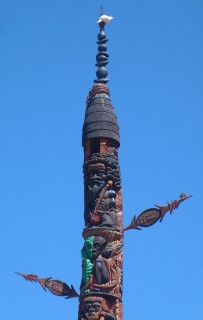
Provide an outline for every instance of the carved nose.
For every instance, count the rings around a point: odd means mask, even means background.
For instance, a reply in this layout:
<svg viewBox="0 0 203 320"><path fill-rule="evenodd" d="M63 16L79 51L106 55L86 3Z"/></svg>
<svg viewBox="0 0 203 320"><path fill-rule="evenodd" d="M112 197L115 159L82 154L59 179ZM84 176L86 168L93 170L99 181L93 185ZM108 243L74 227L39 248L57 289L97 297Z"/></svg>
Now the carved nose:
<svg viewBox="0 0 203 320"><path fill-rule="evenodd" d="M94 310L94 308L92 307L89 308L89 313L93 312Z"/></svg>

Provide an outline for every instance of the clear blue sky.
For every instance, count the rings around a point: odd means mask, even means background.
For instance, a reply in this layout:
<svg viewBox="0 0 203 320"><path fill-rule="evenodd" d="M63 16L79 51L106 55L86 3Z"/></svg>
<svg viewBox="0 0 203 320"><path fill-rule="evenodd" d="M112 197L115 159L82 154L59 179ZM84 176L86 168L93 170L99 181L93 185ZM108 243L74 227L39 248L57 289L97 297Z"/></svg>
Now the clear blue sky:
<svg viewBox="0 0 203 320"><path fill-rule="evenodd" d="M65 300L44 292L38 284L27 283L13 272L34 273L41 277L52 276L74 285L78 290L81 278L81 258L83 218L83 189L81 131L84 115L86 97L95 77L95 58L97 51L96 39L98 31L97 21L102 3L105 13L114 16L113 22L105 28L109 39L108 50L110 56L109 71L111 99L119 120L121 137L120 158L124 198L124 220L126 226L131 220L133 215L151 207L156 203L161 204L179 197L181 191L195 195L185 202L171 216L167 215L162 223L141 231L130 231L125 235L124 272L124 320L203 320L203 238L202 234L203 216L202 212L203 176L202 124L203 118L203 0L142 0L110 1L76 0L72 1L58 0L0 0L0 6L0 159L1 265L1 299L0 318L6 320L16 319L31 320L77 319L78 300Z"/></svg>

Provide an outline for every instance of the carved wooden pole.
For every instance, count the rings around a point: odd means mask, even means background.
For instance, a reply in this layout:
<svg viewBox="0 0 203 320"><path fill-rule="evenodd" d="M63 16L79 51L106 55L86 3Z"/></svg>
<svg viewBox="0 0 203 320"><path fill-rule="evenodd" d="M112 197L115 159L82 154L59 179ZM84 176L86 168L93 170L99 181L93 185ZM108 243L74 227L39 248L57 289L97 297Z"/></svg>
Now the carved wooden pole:
<svg viewBox="0 0 203 320"><path fill-rule="evenodd" d="M123 320L122 303L123 243L123 235L125 231L132 229L141 229L141 227L149 227L158 221L162 221L167 212L178 208L179 204L186 199L190 197L183 193L181 194L180 199L169 203L165 206L157 206L143 211L138 217L134 216L129 226L123 228L122 209L122 197L121 176L118 158L118 149L120 145L119 128L117 120L110 98L110 93L106 84L108 81L108 72L105 66L108 64L107 41L104 26L113 18L102 14L98 22L100 29L98 36L98 53L96 57L97 77L91 90L87 98L85 117L83 128L82 143L84 150L84 164L83 168L84 176L84 216L85 226L83 231L84 245L82 249L82 277L79 295L71 284L70 288L66 283L59 280L54 280L50 277L42 279L33 274L19 274L29 281L34 282L39 282L44 290L48 289L51 293L68 298L79 297L79 305L78 320Z"/></svg>
<svg viewBox="0 0 203 320"><path fill-rule="evenodd" d="M107 41L104 26L112 18L103 16L99 20L100 31L98 35L98 53L96 57L97 61L97 79L89 93L87 100L82 142L84 149L84 190L85 206L84 210L85 228L83 232L84 242L84 246L82 250L82 280L80 290L79 320L101 319L118 320L122 320L122 275L123 245L122 198L121 179L118 158L118 150L120 143L118 122L111 103L109 90L106 84L108 81L107 77L108 73L106 67L108 60L108 56L106 43Z"/></svg>

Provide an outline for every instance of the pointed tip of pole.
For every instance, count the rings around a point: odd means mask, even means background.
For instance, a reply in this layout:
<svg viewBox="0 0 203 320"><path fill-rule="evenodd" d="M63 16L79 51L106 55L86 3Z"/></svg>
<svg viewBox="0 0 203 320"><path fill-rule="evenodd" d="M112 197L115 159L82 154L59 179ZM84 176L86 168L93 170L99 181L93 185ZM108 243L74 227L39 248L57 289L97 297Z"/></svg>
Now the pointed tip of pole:
<svg viewBox="0 0 203 320"><path fill-rule="evenodd" d="M103 6L101 4L100 13L100 18L103 14Z"/></svg>
<svg viewBox="0 0 203 320"><path fill-rule="evenodd" d="M97 22L100 27L103 27L110 22L113 18L112 16L107 16L109 15L104 14L103 10L103 6L101 4L100 13L99 20Z"/></svg>
<svg viewBox="0 0 203 320"><path fill-rule="evenodd" d="M98 43L97 41L98 47L98 51L96 58L97 62L96 65L98 68L96 73L97 79L93 81L95 82L93 83L101 83L106 84L109 80L107 76L108 76L108 71L106 67L107 63L108 65L109 59L108 61L109 56L107 52L107 48L106 43L108 40L106 37L105 31L104 29L105 25L109 23L113 18L112 16L109 16L103 13L103 8L101 5L99 20L97 22L100 28L100 31L98 35Z"/></svg>

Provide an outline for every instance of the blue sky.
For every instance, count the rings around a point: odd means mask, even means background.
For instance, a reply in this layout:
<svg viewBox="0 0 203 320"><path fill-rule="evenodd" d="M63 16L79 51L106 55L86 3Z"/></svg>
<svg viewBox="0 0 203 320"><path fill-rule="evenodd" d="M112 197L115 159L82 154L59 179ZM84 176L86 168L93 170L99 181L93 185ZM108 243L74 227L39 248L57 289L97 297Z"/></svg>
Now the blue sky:
<svg viewBox="0 0 203 320"><path fill-rule="evenodd" d="M161 320L201 320L203 316L202 296L203 292L202 182L203 178L202 170L203 68L203 4L201 0L104 1L6 0L0 0L0 141L1 155L0 159L1 261L1 299L0 318L5 320L18 319L77 319L78 300L65 300L44 292L37 284L27 283L13 272L34 273L41 277L52 276L74 285L78 290L81 278L81 258L83 219L83 189L81 132L84 117L86 97L95 77L95 58L97 51L96 39L98 31L97 20L102 3L106 14L112 15L114 19L106 29L110 58L109 71L111 99L120 123L121 145L119 150L124 196L124 220L126 225L131 221L132 217L155 204L163 204L178 197L182 191L194 195L184 203L172 215L168 214L162 222L141 231L128 231L125 236L124 259L124 319Z"/></svg>

